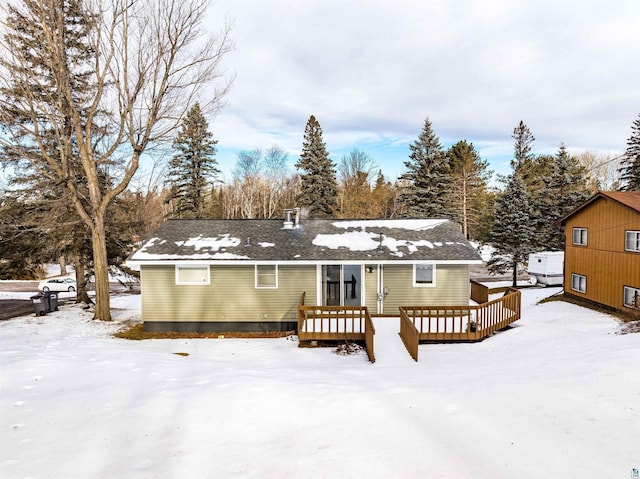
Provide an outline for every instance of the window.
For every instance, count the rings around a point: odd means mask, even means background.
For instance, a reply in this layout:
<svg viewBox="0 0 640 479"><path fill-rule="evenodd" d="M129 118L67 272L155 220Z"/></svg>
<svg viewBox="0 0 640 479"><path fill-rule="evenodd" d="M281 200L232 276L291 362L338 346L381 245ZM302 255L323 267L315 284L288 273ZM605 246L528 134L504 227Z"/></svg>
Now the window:
<svg viewBox="0 0 640 479"><path fill-rule="evenodd" d="M435 286L435 271L436 269L434 264L414 264L414 286L421 287L430 287Z"/></svg>
<svg viewBox="0 0 640 479"><path fill-rule="evenodd" d="M572 244L577 245L586 246L587 244L587 235L588 231L587 228L573 228L573 239Z"/></svg>
<svg viewBox="0 0 640 479"><path fill-rule="evenodd" d="M624 305L631 308L640 309L640 288L635 288L624 286Z"/></svg>
<svg viewBox="0 0 640 479"><path fill-rule="evenodd" d="M210 270L208 265L176 265L176 285L206 285L210 284Z"/></svg>
<svg viewBox="0 0 640 479"><path fill-rule="evenodd" d="M625 236L625 251L640 252L640 231L626 231Z"/></svg>
<svg viewBox="0 0 640 479"><path fill-rule="evenodd" d="M278 288L278 269L277 265L255 265L255 288Z"/></svg>
<svg viewBox="0 0 640 479"><path fill-rule="evenodd" d="M572 284L571 286L572 290L577 291L582 293L586 293L586 277L578 274L572 273Z"/></svg>

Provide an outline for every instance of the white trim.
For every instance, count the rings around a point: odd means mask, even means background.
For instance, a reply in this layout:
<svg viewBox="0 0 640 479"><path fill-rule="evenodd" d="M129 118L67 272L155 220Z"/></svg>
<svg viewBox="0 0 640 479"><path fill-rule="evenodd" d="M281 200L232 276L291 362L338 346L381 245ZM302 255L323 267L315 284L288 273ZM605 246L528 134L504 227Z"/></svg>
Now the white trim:
<svg viewBox="0 0 640 479"><path fill-rule="evenodd" d="M633 296L634 298L640 295L640 288L636 288L628 286L623 286L623 304L624 306L629 308L640 309L640 304L636 306L634 305L629 304L626 302L627 296L627 290L633 293L635 293Z"/></svg>
<svg viewBox="0 0 640 479"><path fill-rule="evenodd" d="M579 274L575 273L571 273L571 290L585 294L586 294L587 286L587 277L584 275ZM578 288L574 287L574 278L578 278ZM583 279L584 281L584 289L579 289L582 285Z"/></svg>
<svg viewBox="0 0 640 479"><path fill-rule="evenodd" d="M413 287L418 288L431 288L436 287L436 272L437 270L436 265L432 262L421 262L413 264ZM418 266L432 266L432 282L428 283L417 283L417 277L416 271Z"/></svg>
<svg viewBox="0 0 640 479"><path fill-rule="evenodd" d="M201 263L198 264L193 263L189 264L175 264L175 284L178 285L200 285L198 286L210 285L210 265ZM203 281L180 281L180 276L179 271L182 269L205 269L205 276Z"/></svg>
<svg viewBox="0 0 640 479"><path fill-rule="evenodd" d="M279 277L278 270L278 264L273 265L265 264L254 264L255 288L258 289L278 289L278 281ZM258 266L274 266L275 270L275 285L261 286L258 281L260 275L258 273ZM262 276L268 276L263 274Z"/></svg>
<svg viewBox="0 0 640 479"><path fill-rule="evenodd" d="M316 305L322 305L323 301L323 294L322 271L322 264L316 264Z"/></svg>
<svg viewBox="0 0 640 479"><path fill-rule="evenodd" d="M625 232L625 251L632 252L640 252L640 231L632 230L628 230L626 231ZM630 235L635 235L635 240L631 240L635 242L637 247L634 249L628 249L627 247L628 241L627 236Z"/></svg>
<svg viewBox="0 0 640 479"><path fill-rule="evenodd" d="M572 244L578 246L588 246L588 228L582 227L573 227L572 232ZM582 234L584 231L584 242L583 242ZM579 233L577 240L576 239L576 233Z"/></svg>
<svg viewBox="0 0 640 479"><path fill-rule="evenodd" d="M378 314L384 314L384 301L386 296L384 293L384 276L383 265L379 264L377 267L377 280L378 284L377 291L377 298Z"/></svg>

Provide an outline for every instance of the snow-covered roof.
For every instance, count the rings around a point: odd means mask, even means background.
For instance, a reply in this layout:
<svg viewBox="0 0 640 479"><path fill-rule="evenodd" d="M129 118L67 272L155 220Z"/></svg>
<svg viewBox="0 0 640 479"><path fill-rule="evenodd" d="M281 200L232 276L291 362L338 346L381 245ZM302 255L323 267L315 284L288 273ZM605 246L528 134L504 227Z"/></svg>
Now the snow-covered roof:
<svg viewBox="0 0 640 479"><path fill-rule="evenodd" d="M457 226L445 219L367 220L327 220L314 219L301 221L295 228L285 228L282 220L169 220L128 259L132 263L144 263L169 261L246 262L324 262L328 261L345 262L414 262L418 261L472 263L480 263L480 258L476 250L464 237Z"/></svg>

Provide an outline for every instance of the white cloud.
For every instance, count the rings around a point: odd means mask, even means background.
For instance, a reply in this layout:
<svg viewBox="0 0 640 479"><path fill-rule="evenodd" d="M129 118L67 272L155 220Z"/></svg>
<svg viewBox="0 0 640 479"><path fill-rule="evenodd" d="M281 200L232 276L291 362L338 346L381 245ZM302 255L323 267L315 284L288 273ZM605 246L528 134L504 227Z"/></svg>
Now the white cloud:
<svg viewBox="0 0 640 479"><path fill-rule="evenodd" d="M386 173L397 174L395 165L404 161L408 143L415 140L427 115L445 146L461 139L492 146L480 152L491 161L493 152L511 152L513 128L523 119L536 136L536 152L554 151L562 140L572 149L623 151L633 122L640 110L640 49L640 3L635 0L573 2L569 0L533 2L445 0L432 2L332 1L221 0L211 11L212 27L225 11L236 20L232 35L237 45L224 64L237 75L227 106L212 126L222 145L239 149L280 144L294 154L300 149L306 121L312 113L320 120L328 150L338 157L355 146L380 159ZM399 144L394 157L389 146ZM383 144L388 151L377 150Z"/></svg>

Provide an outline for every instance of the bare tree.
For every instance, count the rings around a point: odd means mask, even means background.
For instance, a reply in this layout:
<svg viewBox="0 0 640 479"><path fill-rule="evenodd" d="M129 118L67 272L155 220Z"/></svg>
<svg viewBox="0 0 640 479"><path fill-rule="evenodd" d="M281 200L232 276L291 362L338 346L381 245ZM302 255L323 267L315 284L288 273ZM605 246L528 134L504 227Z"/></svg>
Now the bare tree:
<svg viewBox="0 0 640 479"><path fill-rule="evenodd" d="M281 214L280 209L284 208L282 201L285 194L289 181L287 163L288 156L285 150L281 146L273 145L264 152L263 159L265 182L267 187L263 201L263 217L268 218L272 218L277 214Z"/></svg>
<svg viewBox="0 0 640 479"><path fill-rule="evenodd" d="M258 148L250 151L243 150L239 154L233 171L234 181L233 180L235 203L239 206L241 218L255 218L259 216L259 189L262 151Z"/></svg>
<svg viewBox="0 0 640 479"><path fill-rule="evenodd" d="M361 150L354 148L349 154L342 157L338 167L338 174L340 182L339 187L339 202L340 216L344 218L364 218L371 217L374 213L371 205L372 201L371 194L371 185L377 166L375 160Z"/></svg>
<svg viewBox="0 0 640 479"><path fill-rule="evenodd" d="M141 155L151 145L168 140L190 106L197 101L211 112L219 109L230 86L230 82L221 82L221 60L231 48L229 37L230 27L226 23L218 35L206 35L201 26L209 2L205 0L85 0L78 14L86 18L91 27L82 44L70 45L66 42L64 3L57 0L30 0L19 7L25 19L38 27L38 34L31 46L43 60L48 74L46 84L30 70L23 43L17 43L20 27L5 20L3 24L6 32L1 45L3 70L0 85L19 93L10 98L3 94L0 98L0 120L7 130L0 140L12 154L23 156L40 173L64 186L70 194L72 204L91 232L96 293L95 319L111 320L110 310L105 222L107 208L127 187L138 169ZM88 75L90 87L79 96L74 80L78 71ZM75 49L82 49L88 54L81 64L70 62L70 53ZM17 107L21 108L21 117L7 115ZM54 141L57 155L52 155L49 146ZM218 88L211 87L212 82L222 85ZM43 89L51 94L42 96ZM36 155L32 145L38 146Z"/></svg>
<svg viewBox="0 0 640 479"><path fill-rule="evenodd" d="M621 184L621 174L620 169L624 155L614 155L607 153L602 153L598 154L587 151L575 155L579 163L583 165L586 171L591 192L618 190Z"/></svg>

